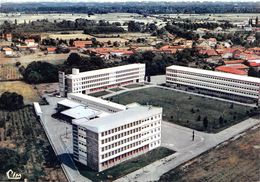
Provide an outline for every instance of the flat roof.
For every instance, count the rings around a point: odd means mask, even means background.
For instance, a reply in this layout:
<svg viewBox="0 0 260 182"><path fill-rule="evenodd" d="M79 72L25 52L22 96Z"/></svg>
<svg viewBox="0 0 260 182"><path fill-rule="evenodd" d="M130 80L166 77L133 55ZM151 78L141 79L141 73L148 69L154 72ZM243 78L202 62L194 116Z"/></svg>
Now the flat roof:
<svg viewBox="0 0 260 182"><path fill-rule="evenodd" d="M73 79L74 78L78 78L88 76L98 75L112 72L121 71L121 70L134 68L142 66L145 67L145 64L135 63L136 64L131 64L120 66L108 68L101 69L89 71L83 72L78 73L80 74L71 74L67 75L67 78Z"/></svg>
<svg viewBox="0 0 260 182"><path fill-rule="evenodd" d="M91 120L83 119L76 120L78 119L73 120L73 124L79 125L88 129L94 132L98 133L112 129L132 122L135 121L146 118L146 116L148 117L151 115L162 113L162 108L160 107L143 106L139 106L137 107L129 108L129 109L112 114L105 117L95 119Z"/></svg>
<svg viewBox="0 0 260 182"><path fill-rule="evenodd" d="M42 112L41 108L38 102L33 102L34 107L35 111L37 114L41 114Z"/></svg>
<svg viewBox="0 0 260 182"><path fill-rule="evenodd" d="M69 99L71 96L75 96L80 98L83 99L94 102L104 105L108 106L122 110L126 110L126 106L116 103L110 101L95 97L80 93L69 93L68 96Z"/></svg>
<svg viewBox="0 0 260 182"><path fill-rule="evenodd" d="M178 70L191 72L200 74L204 74L208 75L221 77L233 79L245 81L257 83L260 83L260 78L251 77L249 76L245 76L237 75L229 73L225 73L216 71L205 70L203 69L193 68L181 66L180 66L173 65L166 68Z"/></svg>
<svg viewBox="0 0 260 182"><path fill-rule="evenodd" d="M91 109L85 106L78 106L61 112L62 114L70 117L73 118L77 119L82 118L92 118L96 116L101 112L93 109Z"/></svg>
<svg viewBox="0 0 260 182"><path fill-rule="evenodd" d="M79 103L69 99L65 99L63 100L58 102L57 104L58 104L71 108L76 107L81 105L83 105Z"/></svg>

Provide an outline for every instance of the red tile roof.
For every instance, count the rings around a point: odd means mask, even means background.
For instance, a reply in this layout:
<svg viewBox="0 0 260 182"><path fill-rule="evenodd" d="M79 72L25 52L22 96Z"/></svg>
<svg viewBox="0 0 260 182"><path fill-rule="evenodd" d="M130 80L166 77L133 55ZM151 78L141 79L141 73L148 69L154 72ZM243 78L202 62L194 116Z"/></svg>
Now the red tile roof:
<svg viewBox="0 0 260 182"><path fill-rule="evenodd" d="M215 68L216 71L224 72L229 73L240 75L247 75L247 71L243 70L246 69L243 67L245 66L247 69L247 66L244 65L244 66L234 66L236 67L232 66L220 66Z"/></svg>
<svg viewBox="0 0 260 182"><path fill-rule="evenodd" d="M213 56L217 56L218 55L216 51L213 49L206 49L204 50L200 50L199 53L203 55Z"/></svg>
<svg viewBox="0 0 260 182"><path fill-rule="evenodd" d="M243 60L227 60L223 62L227 65L228 64L237 64L242 63L245 61Z"/></svg>
<svg viewBox="0 0 260 182"><path fill-rule="evenodd" d="M92 41L74 41L74 46L79 48L83 48L87 45L92 45Z"/></svg>
<svg viewBox="0 0 260 182"><path fill-rule="evenodd" d="M7 47L2 49L5 51L12 51L14 50L8 47Z"/></svg>
<svg viewBox="0 0 260 182"><path fill-rule="evenodd" d="M260 63L252 62L248 62L248 65L251 67L260 67Z"/></svg>
<svg viewBox="0 0 260 182"><path fill-rule="evenodd" d="M48 47L47 50L49 52L54 52L56 49L56 47Z"/></svg>

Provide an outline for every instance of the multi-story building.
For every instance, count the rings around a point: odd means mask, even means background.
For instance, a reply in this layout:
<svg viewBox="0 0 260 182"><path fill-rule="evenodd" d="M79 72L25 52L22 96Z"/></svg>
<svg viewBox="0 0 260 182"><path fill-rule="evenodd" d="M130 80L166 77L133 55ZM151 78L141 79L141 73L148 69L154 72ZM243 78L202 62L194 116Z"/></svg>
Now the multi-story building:
<svg viewBox="0 0 260 182"><path fill-rule="evenodd" d="M86 118L82 118L73 120L73 150L74 160L88 166L97 171L102 171L134 157L149 151L161 145L161 132L162 108L147 106L138 106L134 107L131 107L125 110L121 111L102 117L90 120Z"/></svg>
<svg viewBox="0 0 260 182"><path fill-rule="evenodd" d="M200 93L212 95L229 99L236 100L244 102L255 103L260 104L260 79L258 78L251 77L219 72L186 67L181 66L177 66L173 66L167 67L166 72L166 84L173 86L181 87L183 86L189 91L197 91Z"/></svg>
<svg viewBox="0 0 260 182"><path fill-rule="evenodd" d="M109 88L116 87L133 83L143 83L145 75L145 64L131 64L127 65L109 68L90 71L80 73L78 69L72 69L72 74L66 75L62 72L59 72L59 78L60 96L64 96L68 93L81 93L86 94L103 90Z"/></svg>

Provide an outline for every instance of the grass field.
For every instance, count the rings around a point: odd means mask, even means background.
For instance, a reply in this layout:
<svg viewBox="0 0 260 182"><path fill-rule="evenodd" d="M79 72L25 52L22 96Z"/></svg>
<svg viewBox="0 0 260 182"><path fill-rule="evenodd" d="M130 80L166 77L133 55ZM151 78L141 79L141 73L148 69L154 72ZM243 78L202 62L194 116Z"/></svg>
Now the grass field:
<svg viewBox="0 0 260 182"><path fill-rule="evenodd" d="M126 88L130 88L128 89L135 88L136 88L144 86L145 85L137 84L132 84L124 86Z"/></svg>
<svg viewBox="0 0 260 182"><path fill-rule="evenodd" d="M147 88L126 92L112 97L112 101L117 102L121 104L128 104L134 102L144 105L148 104L163 107L163 119L174 123L201 131L216 132L220 131L227 127L239 122L247 118L254 110L253 108L249 107L216 100L211 99L193 95L183 93L162 88L151 87L153 88ZM203 120L208 120L208 126L205 128L203 124Z"/></svg>
<svg viewBox="0 0 260 182"><path fill-rule="evenodd" d="M12 170L21 173L23 179L26 178L30 181L67 181L58 161L54 152L50 144L40 123L37 119L32 106L25 106L24 108L16 111L11 112L0 110L0 149L14 152L20 157L16 162L14 158L2 158L0 155L0 179L4 181L8 181L5 174L11 164Z"/></svg>
<svg viewBox="0 0 260 182"><path fill-rule="evenodd" d="M32 87L34 86L25 83L21 81L10 81L8 82L0 82L0 94L7 91L11 92L15 92L23 96L24 98L25 103L33 102L41 100L40 99L38 95L37 96L37 91Z"/></svg>
<svg viewBox="0 0 260 182"><path fill-rule="evenodd" d="M119 91L124 90L124 89L118 87L114 88L108 89L114 92L118 92Z"/></svg>
<svg viewBox="0 0 260 182"><path fill-rule="evenodd" d="M170 181L178 182L189 181L205 181L218 182L222 181L247 182L259 181L260 177L260 173L259 172L260 168L259 164L260 158L259 151L260 145L260 128L248 131L247 133L237 140L226 143L227 144L216 149L213 149L207 153L196 158L166 173L162 176L159 181L163 182Z"/></svg>
<svg viewBox="0 0 260 182"><path fill-rule="evenodd" d="M101 92L97 92L89 94L88 95L95 97L100 97L108 94L111 92L105 91L99 91Z"/></svg>
<svg viewBox="0 0 260 182"><path fill-rule="evenodd" d="M77 164L80 172L81 174L94 181L110 181L115 180L119 178L137 170L154 162L165 157L170 155L174 153L175 152L171 150L166 148L160 147L141 155L129 160L122 163L116 166L101 172L96 172L83 165Z"/></svg>

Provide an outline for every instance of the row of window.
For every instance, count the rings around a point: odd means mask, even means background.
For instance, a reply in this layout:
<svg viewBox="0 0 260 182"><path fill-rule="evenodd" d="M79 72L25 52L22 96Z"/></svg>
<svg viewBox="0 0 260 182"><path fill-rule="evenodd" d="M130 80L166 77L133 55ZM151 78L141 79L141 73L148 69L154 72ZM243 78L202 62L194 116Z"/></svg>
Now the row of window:
<svg viewBox="0 0 260 182"><path fill-rule="evenodd" d="M74 81L73 86L79 86L89 84L98 82L106 80L109 80L109 77L105 77L105 78L98 79L86 81L78 82L75 83Z"/></svg>
<svg viewBox="0 0 260 182"><path fill-rule="evenodd" d="M103 159L114 155L121 152L132 148L137 146L141 144L141 141L137 141L139 142L135 142L126 146L122 147L118 149L107 153L101 156L102 158Z"/></svg>
<svg viewBox="0 0 260 182"><path fill-rule="evenodd" d="M119 141L112 144L108 145L104 147L101 148L102 152L113 148L128 142L141 138L141 134L140 134L133 136Z"/></svg>
<svg viewBox="0 0 260 182"><path fill-rule="evenodd" d="M101 135L102 137L108 135L124 130L130 128L134 126L136 126L147 121L161 118L161 115L159 114L148 118L146 118L142 120L135 121L131 123L126 124L119 127L108 130L101 133Z"/></svg>
<svg viewBox="0 0 260 182"><path fill-rule="evenodd" d="M116 82L119 82L124 80L133 79L138 79L139 77L139 75L134 75L136 76L125 77L120 79L116 79Z"/></svg>
<svg viewBox="0 0 260 182"><path fill-rule="evenodd" d="M228 82L220 83L222 82L217 82L213 80L206 80L201 78L195 79L197 78L192 78L186 75L185 76L181 75L177 75L179 76L175 76L175 78L182 78L190 80L194 80L202 82L215 84L227 86L231 87L244 89L247 90L258 91L259 89L260 88L256 88L254 89L247 86L246 85L242 87L237 85L232 84L228 84ZM168 76L172 76L174 75L170 75ZM167 77L168 79L170 78L168 77Z"/></svg>
<svg viewBox="0 0 260 182"><path fill-rule="evenodd" d="M107 82L102 82L89 85L86 85L78 87L73 88L74 91L80 90L88 88L95 87L103 85L109 84L109 81L105 81Z"/></svg>
<svg viewBox="0 0 260 182"><path fill-rule="evenodd" d="M102 165L103 167L111 164L112 162L112 164L117 161L120 160L125 159L127 157L131 156L140 152L143 151L147 150L149 147L148 145L141 147L137 149L131 151L121 155L109 160L102 163Z"/></svg>
<svg viewBox="0 0 260 182"><path fill-rule="evenodd" d="M116 78L129 76L130 75L139 75L139 72L132 72L130 73L123 74L119 75L116 75Z"/></svg>
<svg viewBox="0 0 260 182"><path fill-rule="evenodd" d="M109 76L109 73L104 73L106 74L100 74L91 76L83 77L80 79L73 80L76 81L89 80L89 79L98 78L102 77Z"/></svg>
<svg viewBox="0 0 260 182"><path fill-rule="evenodd" d="M260 84L258 83L251 82L238 80L237 79L225 78L220 77L216 76L207 75L199 73L196 73L184 71L177 70L167 69L167 72L170 72L178 74L192 75L195 76L208 78L213 79L221 80L225 81L234 82L242 84L252 85L255 86L259 86Z"/></svg>
<svg viewBox="0 0 260 182"><path fill-rule="evenodd" d="M102 143L103 144L116 140L122 137L130 135L139 131L141 131L141 127L136 128L131 130L129 130L126 132L121 133L108 138L104 139L101 141Z"/></svg>
<svg viewBox="0 0 260 182"><path fill-rule="evenodd" d="M186 81L181 80L181 78L177 79L170 79L173 81L180 82L184 84L186 83L186 84L198 86L207 87L207 88L212 90L213 88L224 91L235 92L241 94L243 94L251 96L258 96L258 94L255 94L241 91L230 89L221 87L213 86L208 86L204 84L200 84L193 81L188 81L184 80Z"/></svg>
<svg viewBox="0 0 260 182"><path fill-rule="evenodd" d="M137 68L128 69L117 71L116 74L124 73L124 72L137 71L139 70L139 67Z"/></svg>
<svg viewBox="0 0 260 182"><path fill-rule="evenodd" d="M124 144L129 142L140 138L144 136L150 134L148 133L153 133L159 131L160 131L160 127L156 128L144 133L135 135L133 136L119 141L106 146L102 147L102 152L108 150L113 149L113 148ZM153 136L152 135L151 140L154 139L152 138L160 137L160 134L157 134ZM148 138L146 138L148 139L143 141L146 141L150 139ZM110 142L109 139L108 142ZM123 134L122 132L121 134Z"/></svg>

